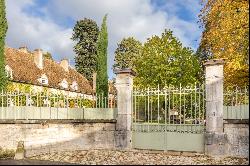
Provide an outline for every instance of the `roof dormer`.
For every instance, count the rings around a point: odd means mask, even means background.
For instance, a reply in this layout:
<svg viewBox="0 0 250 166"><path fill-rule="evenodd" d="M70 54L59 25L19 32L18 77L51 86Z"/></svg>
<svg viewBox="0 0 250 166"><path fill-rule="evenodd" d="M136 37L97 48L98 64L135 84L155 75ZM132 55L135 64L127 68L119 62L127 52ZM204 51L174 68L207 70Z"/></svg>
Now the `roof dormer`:
<svg viewBox="0 0 250 166"><path fill-rule="evenodd" d="M8 64L7 66L6 64L5 68L6 74L8 78L13 79L13 71Z"/></svg>
<svg viewBox="0 0 250 166"><path fill-rule="evenodd" d="M70 87L71 87L72 90L77 91L78 89L78 85L76 81L73 81Z"/></svg>
<svg viewBox="0 0 250 166"><path fill-rule="evenodd" d="M61 81L62 82L58 84L65 89L69 88L68 87L68 83L65 78Z"/></svg>
<svg viewBox="0 0 250 166"><path fill-rule="evenodd" d="M48 77L44 74L42 74L42 75L38 80L41 84L46 85L48 84Z"/></svg>

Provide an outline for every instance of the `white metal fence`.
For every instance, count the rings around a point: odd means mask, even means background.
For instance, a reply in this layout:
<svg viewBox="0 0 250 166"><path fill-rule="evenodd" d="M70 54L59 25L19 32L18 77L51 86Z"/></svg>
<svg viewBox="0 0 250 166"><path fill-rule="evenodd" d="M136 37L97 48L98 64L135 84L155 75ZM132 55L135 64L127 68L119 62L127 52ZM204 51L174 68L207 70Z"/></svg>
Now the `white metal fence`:
<svg viewBox="0 0 250 166"><path fill-rule="evenodd" d="M114 96L110 95L108 99L104 98L101 96L93 96L90 100L90 98L83 94L77 93L72 96L67 95L63 94L56 94L44 92L31 93L17 92L19 91L11 92L7 92L1 91L0 96L0 119L115 119L117 113L116 104L116 99Z"/></svg>
<svg viewBox="0 0 250 166"><path fill-rule="evenodd" d="M224 89L224 99L223 103L224 107L224 119L249 119L249 87L247 86L243 87L245 88L233 87L228 87Z"/></svg>

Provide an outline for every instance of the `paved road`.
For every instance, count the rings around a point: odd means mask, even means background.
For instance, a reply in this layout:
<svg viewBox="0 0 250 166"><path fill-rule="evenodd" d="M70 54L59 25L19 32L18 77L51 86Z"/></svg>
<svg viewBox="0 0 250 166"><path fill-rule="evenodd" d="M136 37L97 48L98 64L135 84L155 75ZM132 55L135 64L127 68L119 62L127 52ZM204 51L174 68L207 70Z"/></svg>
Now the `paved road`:
<svg viewBox="0 0 250 166"><path fill-rule="evenodd" d="M57 162L42 160L30 160L32 159L18 160L8 159L6 160L0 160L0 165L74 165L74 164L63 162Z"/></svg>

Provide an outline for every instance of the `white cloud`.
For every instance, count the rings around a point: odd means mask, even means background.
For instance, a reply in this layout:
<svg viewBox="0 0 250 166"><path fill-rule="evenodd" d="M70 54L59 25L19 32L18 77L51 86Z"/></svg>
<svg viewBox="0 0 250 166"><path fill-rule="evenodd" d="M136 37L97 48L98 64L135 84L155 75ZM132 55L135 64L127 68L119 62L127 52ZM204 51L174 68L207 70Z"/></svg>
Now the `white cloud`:
<svg viewBox="0 0 250 166"><path fill-rule="evenodd" d="M28 5L32 5L35 1L30 0L22 1L7 0L7 15L9 22L9 30L7 36L7 42L10 46L17 47L21 45L26 45L32 49L40 47L53 53L53 55L57 55L57 59L68 57L73 61L74 54L73 51L73 43L70 39L72 32L72 28L65 28L68 26L59 26L56 22L65 18L69 17L75 20L83 19L84 17L91 18L97 21L98 25L100 26L103 16L108 12L108 20L109 46L108 51L109 55L108 59L109 75L113 77L111 69L113 62L115 48L117 47L117 43L124 37L133 36L143 42L149 37L153 35L160 35L166 27L173 30L175 35L183 42L184 46L188 46L193 47L193 41L199 37L200 33L197 24L191 23L179 18L175 15L180 9L179 5L184 1L177 1L180 3L169 1L162 8L157 10L150 2L150 0L85 0L53 0L49 1L49 4L42 9L45 15L43 18L30 15L22 11L23 7ZM198 3L197 4L191 5L186 5L187 10L195 11ZM190 4L195 1L191 1Z"/></svg>
<svg viewBox="0 0 250 166"><path fill-rule="evenodd" d="M45 51L51 52L55 55L57 60L68 57L68 58L72 58L73 53L72 49L73 45L72 41L70 39L72 33L72 29L67 29L60 27L51 20L47 19L46 20L38 17L30 16L22 10L25 6L34 4L34 2L30 0L31 1L18 1L8 0L6 4L8 24L7 40L6 41L7 45L17 48L21 46L27 46L31 50L37 48L41 48Z"/></svg>

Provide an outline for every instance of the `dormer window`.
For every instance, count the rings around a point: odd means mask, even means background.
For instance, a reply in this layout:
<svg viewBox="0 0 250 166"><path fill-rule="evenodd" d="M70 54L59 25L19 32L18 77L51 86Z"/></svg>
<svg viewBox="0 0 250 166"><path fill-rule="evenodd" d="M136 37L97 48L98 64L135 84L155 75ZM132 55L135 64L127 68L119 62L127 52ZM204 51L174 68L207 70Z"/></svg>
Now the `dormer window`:
<svg viewBox="0 0 250 166"><path fill-rule="evenodd" d="M70 86L72 90L77 91L78 89L78 85L76 81L74 81L71 86Z"/></svg>
<svg viewBox="0 0 250 166"><path fill-rule="evenodd" d="M65 89L68 88L68 81L67 83L66 79L63 79L61 83L59 85Z"/></svg>
<svg viewBox="0 0 250 166"><path fill-rule="evenodd" d="M13 79L13 71L7 64L5 67L6 74L8 78Z"/></svg>
<svg viewBox="0 0 250 166"><path fill-rule="evenodd" d="M41 84L46 85L48 84L48 79L46 75L44 73L38 80Z"/></svg>

